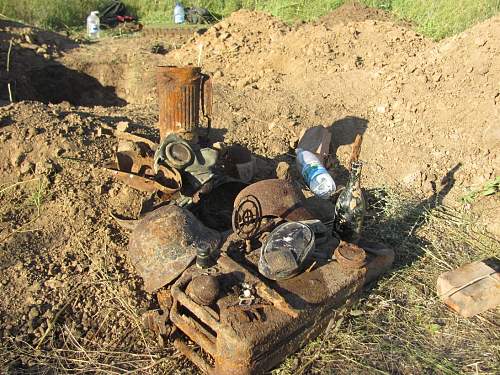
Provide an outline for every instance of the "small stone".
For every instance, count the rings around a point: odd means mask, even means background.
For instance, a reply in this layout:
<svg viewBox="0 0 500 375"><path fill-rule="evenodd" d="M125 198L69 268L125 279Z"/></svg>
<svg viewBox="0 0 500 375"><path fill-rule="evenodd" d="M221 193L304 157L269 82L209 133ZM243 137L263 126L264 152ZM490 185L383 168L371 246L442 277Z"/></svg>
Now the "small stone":
<svg viewBox="0 0 500 375"><path fill-rule="evenodd" d="M62 282L59 281L55 278L51 278L53 279L49 279L45 282L45 286L46 286L52 289L57 289L62 287Z"/></svg>
<svg viewBox="0 0 500 375"><path fill-rule="evenodd" d="M55 173L56 172L56 168L54 164L51 160L47 159L48 160L41 161L37 163L36 162L35 171L37 175L51 175Z"/></svg>
<svg viewBox="0 0 500 375"><path fill-rule="evenodd" d="M37 130L33 128L28 128L26 132L26 135L27 139L30 139L37 135Z"/></svg>
<svg viewBox="0 0 500 375"><path fill-rule="evenodd" d="M485 45L487 41L487 39L483 37L479 37L475 39L475 42L476 46L481 47Z"/></svg>
<svg viewBox="0 0 500 375"><path fill-rule="evenodd" d="M435 73L432 78L433 78L434 83L435 82L439 82L441 80L442 76L442 74L440 73Z"/></svg>
<svg viewBox="0 0 500 375"><path fill-rule="evenodd" d="M116 197L119 193L119 188L115 187L111 188L113 189L110 189L108 193L111 198Z"/></svg>
<svg viewBox="0 0 500 375"><path fill-rule="evenodd" d="M25 154L19 150L15 152L14 153L11 158L11 163L13 167L19 167L25 158Z"/></svg>
<svg viewBox="0 0 500 375"><path fill-rule="evenodd" d="M129 122L125 121L119 121L116 126L116 130L119 132L125 132L129 130Z"/></svg>
<svg viewBox="0 0 500 375"><path fill-rule="evenodd" d="M21 165L20 168L20 172L22 175L30 173L32 173L34 169L34 165L32 162L28 161L25 160Z"/></svg>
<svg viewBox="0 0 500 375"><path fill-rule="evenodd" d="M276 175L278 179L285 180L291 180L290 167L290 166L287 162L281 161L283 162L279 162L276 169Z"/></svg>
<svg viewBox="0 0 500 375"><path fill-rule="evenodd" d="M479 67L477 71L479 74L484 75L488 73L489 71L489 67L487 65L483 65Z"/></svg>
<svg viewBox="0 0 500 375"><path fill-rule="evenodd" d="M218 70L213 74L213 78L217 79L223 77L223 72L221 70Z"/></svg>
<svg viewBox="0 0 500 375"><path fill-rule="evenodd" d="M386 106L384 105L379 105L377 106L376 107L376 112L382 114L386 112Z"/></svg>
<svg viewBox="0 0 500 375"><path fill-rule="evenodd" d="M220 34L219 38L223 41L227 40L231 35L231 34L227 32L224 32Z"/></svg>
<svg viewBox="0 0 500 375"><path fill-rule="evenodd" d="M66 151L62 148L59 147L55 149L53 153L54 156L57 157L61 156L61 155Z"/></svg>
<svg viewBox="0 0 500 375"><path fill-rule="evenodd" d="M435 187L435 183L432 181L427 180L422 183L422 190L426 195L430 195L434 194Z"/></svg>
<svg viewBox="0 0 500 375"><path fill-rule="evenodd" d="M246 77L237 81L236 86L239 88L243 88L249 85L251 82L250 78Z"/></svg>

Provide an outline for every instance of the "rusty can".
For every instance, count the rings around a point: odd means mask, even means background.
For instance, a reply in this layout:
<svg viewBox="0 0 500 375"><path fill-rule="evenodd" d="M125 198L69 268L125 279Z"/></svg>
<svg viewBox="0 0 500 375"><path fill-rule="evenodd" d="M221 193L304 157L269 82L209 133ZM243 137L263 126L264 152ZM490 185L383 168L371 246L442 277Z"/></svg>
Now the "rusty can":
<svg viewBox="0 0 500 375"><path fill-rule="evenodd" d="M199 135L200 119L199 113L201 108L202 114L207 120L207 133L210 129L211 124L212 102L212 84L211 77L201 72L201 68L197 67L191 67L159 66L157 73L157 84L160 110L159 121L160 139L163 140L168 134L176 133L187 141L196 143Z"/></svg>

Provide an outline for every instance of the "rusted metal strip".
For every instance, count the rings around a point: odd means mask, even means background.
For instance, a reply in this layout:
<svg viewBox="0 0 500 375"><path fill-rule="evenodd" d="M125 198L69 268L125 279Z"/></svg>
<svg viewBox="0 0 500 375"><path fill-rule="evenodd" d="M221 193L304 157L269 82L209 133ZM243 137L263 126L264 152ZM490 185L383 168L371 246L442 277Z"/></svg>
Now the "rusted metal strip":
<svg viewBox="0 0 500 375"><path fill-rule="evenodd" d="M192 340L200 345L207 352L214 357L217 353L217 349L215 343L216 338L198 323L192 319L183 315L179 314L178 309L178 302L174 300L174 304L171 310L170 317L171 321L185 334Z"/></svg>
<svg viewBox="0 0 500 375"><path fill-rule="evenodd" d="M192 279L192 275L183 275L179 281L175 283L172 289L172 296L179 302L183 305L187 307L190 311L195 312L200 319L206 324L216 331L219 329L219 325L220 317L215 311L208 307L199 305L197 304L188 296L181 290L181 287L185 287Z"/></svg>
<svg viewBox="0 0 500 375"><path fill-rule="evenodd" d="M185 356L199 368L203 372L207 374L214 374L214 368L209 365L204 359L185 344L182 340L178 338L179 339L175 339L173 345L179 352Z"/></svg>

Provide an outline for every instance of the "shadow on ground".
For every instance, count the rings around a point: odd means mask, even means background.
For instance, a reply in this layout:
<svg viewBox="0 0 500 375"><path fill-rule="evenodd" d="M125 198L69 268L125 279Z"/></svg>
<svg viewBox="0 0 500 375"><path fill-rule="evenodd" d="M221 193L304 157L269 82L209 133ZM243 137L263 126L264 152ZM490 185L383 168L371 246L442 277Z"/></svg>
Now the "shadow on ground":
<svg viewBox="0 0 500 375"><path fill-rule="evenodd" d="M81 72L68 68L55 60L60 54L73 49L78 48L78 44L70 39L56 33L44 31L15 22L2 20L0 24L0 63L0 101L11 101L31 100L57 104L66 101L74 105L91 106L124 106L127 102L117 96L114 88L101 85L97 79Z"/></svg>
<svg viewBox="0 0 500 375"><path fill-rule="evenodd" d="M428 243L420 237L416 236L416 232L426 221L426 215L429 211L441 206L445 197L453 187L455 183L455 174L461 166L460 162L442 178L440 187L434 186L434 193L429 197L419 202L403 201L396 202L397 208L393 202L399 198L390 198L385 190L377 189L372 189L365 192L370 209L366 222L365 235L371 240L384 243L394 249L396 256L394 271L411 265L422 256Z"/></svg>

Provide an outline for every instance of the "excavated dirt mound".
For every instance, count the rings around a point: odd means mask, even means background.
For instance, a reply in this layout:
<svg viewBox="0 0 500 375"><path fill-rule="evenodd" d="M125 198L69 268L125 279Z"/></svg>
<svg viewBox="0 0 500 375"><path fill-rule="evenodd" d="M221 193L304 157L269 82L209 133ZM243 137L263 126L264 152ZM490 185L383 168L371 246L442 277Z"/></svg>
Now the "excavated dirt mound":
<svg viewBox="0 0 500 375"><path fill-rule="evenodd" d="M119 352L135 353L137 361L154 338L142 336L139 318L141 309L148 309L151 297L145 293L126 256L127 235L108 216L111 211L136 218L144 196L117 182L98 166L112 158L117 142L111 134L119 121L128 121L131 131L154 138L157 109L154 73L156 65L196 64L201 44L203 68L214 75L214 140L244 144L259 157L259 177L273 176L277 162L283 160L293 163L292 153L302 129L321 124L331 128L332 147L328 165L337 182L344 183L350 146L358 132L364 135L361 158L365 161L363 185L370 187L403 185L418 195L429 195L447 185L446 198L451 205L471 187L477 188L499 173L500 119L500 15L454 37L435 44L406 27L383 19L345 18L337 13L317 23L289 26L264 13L240 11L202 33L194 33L183 47L184 35L176 40L159 35L109 39L79 48L67 39L45 42L29 35L32 46L28 46L21 25L1 23L1 64L5 63L10 39L14 38L10 73L1 72L1 100L9 100L5 83L15 84L15 97L60 105L25 102L0 107L0 199L0 278L4 297L0 301L0 333L11 350L25 350L22 360L8 364L14 368L41 372L29 358L34 346L61 348L67 356L78 352L81 341L87 349L111 353L122 368L135 369ZM492 232L500 233L498 203L492 198L480 213ZM164 55L151 53L151 47L161 41L170 52ZM160 355L175 359L169 348ZM58 364L57 356L46 361Z"/></svg>
<svg viewBox="0 0 500 375"><path fill-rule="evenodd" d="M457 36L435 44L409 29L388 22L366 21L328 26L307 24L291 28L264 14L241 11L225 20L183 48L168 55L171 61L196 62L198 45L203 44L205 51L204 67L218 76L219 88L216 102L218 126L227 129L226 138L244 143L260 154L275 157L289 153L301 129L320 124L331 127L333 144L332 157L337 157L344 166L349 153L349 145L357 132L364 133L365 139L361 157L366 161L365 174L368 186L399 183L427 194L439 188L444 177L454 179L455 185L450 198L456 199L472 185L477 187L498 174L500 160L498 153L500 139L498 131L500 62L500 17L495 17Z"/></svg>
<svg viewBox="0 0 500 375"><path fill-rule="evenodd" d="M105 87L99 83L97 79L79 70L72 69L57 61L56 58L60 57L65 53L78 47L77 43L58 34L44 31L14 22L0 20L0 66L7 68L0 71L0 100L9 101L11 96L14 101L27 100L34 100L49 103L59 103L63 101L69 101L76 104L85 105L122 105L126 102L116 96L113 87ZM10 85L10 94L7 86Z"/></svg>

